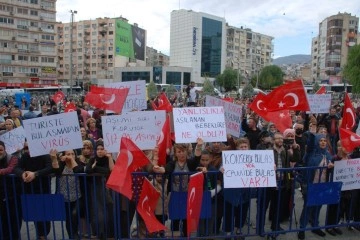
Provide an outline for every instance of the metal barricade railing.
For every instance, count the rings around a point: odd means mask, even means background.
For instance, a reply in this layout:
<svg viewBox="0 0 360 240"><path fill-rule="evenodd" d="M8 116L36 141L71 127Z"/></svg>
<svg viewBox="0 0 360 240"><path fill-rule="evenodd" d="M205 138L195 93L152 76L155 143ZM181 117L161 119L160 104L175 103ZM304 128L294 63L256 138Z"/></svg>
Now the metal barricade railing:
<svg viewBox="0 0 360 240"><path fill-rule="evenodd" d="M152 238L176 238L186 237L186 223L187 183L190 173L173 173L170 177L163 174L133 173L133 178L148 178L160 193L160 197L155 214L158 220L166 226L168 230L149 234L143 221L136 211L137 199L142 187L135 185L143 181L134 181L133 187L135 195L131 201L120 194L106 188L106 177L99 175L79 174L43 177L32 183L24 183L18 178L13 175L1 176L2 199L1 204L0 227L0 239L34 239L43 236L53 239L88 239L92 238L105 239ZM314 183L308 180L312 173L325 168L317 167L303 168L277 169L278 186L274 188L256 188L226 189L211 191L222 178L221 173L216 171L205 173L205 179L203 201L201 215L197 232L191 234L191 238L220 238L266 236L275 237L279 234L340 226L352 226L360 224L359 207L360 189L340 193L341 185L332 182L331 174L325 183ZM323 207L321 217L318 209ZM345 219L341 221L342 214Z"/></svg>

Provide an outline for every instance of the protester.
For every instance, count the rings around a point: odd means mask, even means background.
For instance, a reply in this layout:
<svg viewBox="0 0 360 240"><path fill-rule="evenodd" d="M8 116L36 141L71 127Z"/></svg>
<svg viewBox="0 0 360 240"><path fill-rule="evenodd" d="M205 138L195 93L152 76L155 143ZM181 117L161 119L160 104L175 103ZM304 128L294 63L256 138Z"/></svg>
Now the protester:
<svg viewBox="0 0 360 240"><path fill-rule="evenodd" d="M86 123L87 127L87 129L88 137L94 140L95 142L99 140L102 140L103 136L102 135L102 130L96 126L96 120L93 118L89 118Z"/></svg>
<svg viewBox="0 0 360 240"><path fill-rule="evenodd" d="M23 115L24 120L29 119L36 118L37 116L37 114L33 111L35 110L34 106L30 105L29 109L30 110Z"/></svg>
<svg viewBox="0 0 360 240"><path fill-rule="evenodd" d="M49 182L48 175L53 172L51 160L49 153L44 155L34 157L30 157L30 152L27 143L25 142L23 150L21 157L18 162L18 165L14 168L14 173L22 179L24 183L24 194L50 194L50 186ZM34 222L36 231L36 237L45 240L50 231L50 221L40 221L38 222Z"/></svg>
<svg viewBox="0 0 360 240"><path fill-rule="evenodd" d="M1 221L0 232L0 238L5 240L18 239L22 223L21 221L22 217L22 212L20 206L20 186L16 183L19 183L11 177L4 177L7 175L11 174L15 168L18 163L18 158L15 156L6 153L5 143L2 141L0 141L0 200L0 217Z"/></svg>
<svg viewBox="0 0 360 240"><path fill-rule="evenodd" d="M0 131L0 135L1 135L12 130L16 128L16 127L13 120L11 119L6 119L5 122L5 129Z"/></svg>

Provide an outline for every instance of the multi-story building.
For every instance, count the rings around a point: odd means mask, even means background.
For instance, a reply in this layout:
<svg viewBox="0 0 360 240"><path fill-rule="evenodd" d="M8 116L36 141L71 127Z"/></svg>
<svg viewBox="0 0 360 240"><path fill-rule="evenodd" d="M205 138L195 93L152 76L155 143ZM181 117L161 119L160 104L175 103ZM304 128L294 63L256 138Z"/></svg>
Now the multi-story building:
<svg viewBox="0 0 360 240"><path fill-rule="evenodd" d="M166 55L151 47L146 47L146 66L169 66L170 59L169 56Z"/></svg>
<svg viewBox="0 0 360 240"><path fill-rule="evenodd" d="M240 74L246 78L256 75L261 71L261 69L272 64L272 60L274 48L274 46L272 42L274 38L266 35L254 32L250 29L241 27L239 28L227 25L227 38L226 42L227 46L226 51L227 53L226 66L237 70Z"/></svg>
<svg viewBox="0 0 360 240"><path fill-rule="evenodd" d="M1 71L0 76L0 81L6 83L25 83L48 84L56 84L56 56L55 37L56 9L56 0L24 0L12 1L0 0L0 67Z"/></svg>
<svg viewBox="0 0 360 240"><path fill-rule="evenodd" d="M340 13L329 17L323 20L319 25L319 34L316 38L312 40L312 56L313 60L312 65L312 78L321 81L329 81L330 84L335 83L340 83L341 79L341 71L347 60L349 49L358 42L358 38L359 18L348 13ZM331 82L333 78L335 82Z"/></svg>
<svg viewBox="0 0 360 240"><path fill-rule="evenodd" d="M129 24L127 19L120 17L118 18L98 18L94 20L86 20L77 22L63 23L56 24L57 38L56 38L58 62L57 71L58 69L58 82L65 84L70 84L69 80L74 83L89 83L100 84L104 82L118 81L114 77L115 68L128 67L134 67L139 66L143 68L146 64L145 48L146 44L146 31L142 29L135 23L133 25ZM140 73L139 79L143 79ZM72 64L72 70L69 68Z"/></svg>
<svg viewBox="0 0 360 240"><path fill-rule="evenodd" d="M188 67L192 68L191 76L191 80L201 84L205 78L212 80L225 69L226 57L226 23L224 18L219 17L200 12L195 12L191 10L175 10L171 12L170 35L170 66L175 66Z"/></svg>

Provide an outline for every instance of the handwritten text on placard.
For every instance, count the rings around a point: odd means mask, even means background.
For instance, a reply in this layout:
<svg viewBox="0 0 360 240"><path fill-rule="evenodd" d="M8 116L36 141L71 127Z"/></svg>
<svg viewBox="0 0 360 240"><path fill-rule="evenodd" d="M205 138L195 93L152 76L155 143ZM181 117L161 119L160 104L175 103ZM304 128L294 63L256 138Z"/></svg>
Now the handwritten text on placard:
<svg viewBox="0 0 360 240"><path fill-rule="evenodd" d="M224 110L226 127L227 133L233 135L231 136L239 137L240 135L241 118L242 114L242 108L240 105L225 101L221 99L210 96L206 96L206 105L207 107L216 106L223 106Z"/></svg>
<svg viewBox="0 0 360 240"><path fill-rule="evenodd" d="M7 154L11 154L17 151L22 149L24 145L25 139L25 132L22 126L19 127L14 129L10 131L6 132L1 135L0 136L0 140L4 142Z"/></svg>
<svg viewBox="0 0 360 240"><path fill-rule="evenodd" d="M328 113L330 109L331 101L331 94L308 94L307 96L310 108L310 112L313 113Z"/></svg>
<svg viewBox="0 0 360 240"><path fill-rule="evenodd" d="M138 111L134 112L129 112L125 114L120 115L102 116L102 125L105 149L110 152L118 152L120 145L120 141L122 137L126 137L131 138L134 143L142 150L149 149L153 149L155 146L157 141L160 136L162 127L165 121L165 111Z"/></svg>
<svg viewBox="0 0 360 240"><path fill-rule="evenodd" d="M246 188L269 187L276 187L276 172L274 168L274 152L271 150L235 150L231 151L222 151L222 161L224 169L225 170L223 175L224 179L224 188Z"/></svg>
<svg viewBox="0 0 360 240"><path fill-rule="evenodd" d="M38 118L34 118L23 121L24 129L26 133L26 137L28 142L31 157L37 156L44 155L49 153L51 149L55 149L59 151L82 148L83 145L80 130L77 114L76 112L69 112L67 113L57 114L49 116Z"/></svg>
<svg viewBox="0 0 360 240"><path fill-rule="evenodd" d="M226 141L226 128L225 124L224 111L223 107L194 107L190 108L174 108L173 113L175 136L176 143L191 143L196 142L197 138L202 138L206 142L219 142Z"/></svg>
<svg viewBox="0 0 360 240"><path fill-rule="evenodd" d="M335 161L334 172L333 181L339 182L343 182L342 189L342 191L355 189L359 189L360 187L360 159L349 159L347 160Z"/></svg>

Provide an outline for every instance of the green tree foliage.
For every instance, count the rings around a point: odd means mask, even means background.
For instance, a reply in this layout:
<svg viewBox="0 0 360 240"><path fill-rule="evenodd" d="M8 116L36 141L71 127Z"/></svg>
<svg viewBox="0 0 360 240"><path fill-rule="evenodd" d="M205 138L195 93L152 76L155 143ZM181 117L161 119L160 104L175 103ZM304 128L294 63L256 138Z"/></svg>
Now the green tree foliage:
<svg viewBox="0 0 360 240"><path fill-rule="evenodd" d="M155 98L158 94L158 92L156 84L152 81L148 84L147 89L147 95L149 99Z"/></svg>
<svg viewBox="0 0 360 240"><path fill-rule="evenodd" d="M275 65L270 65L272 66L267 66L263 68L259 75L259 77L258 86L262 89L270 89L272 88L280 85L283 84L283 78L284 74L281 69L281 68Z"/></svg>
<svg viewBox="0 0 360 240"><path fill-rule="evenodd" d="M207 78L206 77L203 84L202 93L202 94L206 96L207 95L214 95L214 87L211 81Z"/></svg>
<svg viewBox="0 0 360 240"><path fill-rule="evenodd" d="M248 98L252 97L254 94L254 89L252 85L250 84L246 84L248 85L245 85L242 91L242 96L240 97L246 98L244 97Z"/></svg>
<svg viewBox="0 0 360 240"><path fill-rule="evenodd" d="M217 85L218 85L225 89L225 91L230 91L237 88L237 81L238 71L235 70L231 68L228 68L224 70L222 74L221 74L216 77L216 81ZM241 77L240 79L241 82ZM240 77L242 76L238 76Z"/></svg>
<svg viewBox="0 0 360 240"><path fill-rule="evenodd" d="M320 86L318 82L315 82L314 86L313 87L313 93L316 93L320 88Z"/></svg>
<svg viewBox="0 0 360 240"><path fill-rule="evenodd" d="M166 95L169 97L175 94L177 91L174 85L172 84L168 86L165 91Z"/></svg>
<svg viewBox="0 0 360 240"><path fill-rule="evenodd" d="M352 46L348 54L347 63L344 68L343 72L343 76L353 85L352 90L353 93L360 93L360 45Z"/></svg>

